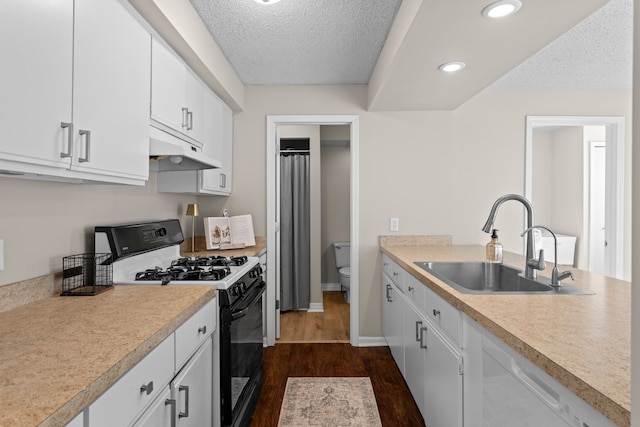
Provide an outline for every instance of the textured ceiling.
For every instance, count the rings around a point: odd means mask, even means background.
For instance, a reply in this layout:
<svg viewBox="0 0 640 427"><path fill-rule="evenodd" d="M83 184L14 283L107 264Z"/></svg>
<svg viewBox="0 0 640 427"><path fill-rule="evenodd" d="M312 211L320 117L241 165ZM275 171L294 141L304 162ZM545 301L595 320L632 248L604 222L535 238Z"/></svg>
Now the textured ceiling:
<svg viewBox="0 0 640 427"><path fill-rule="evenodd" d="M283 0L273 5L258 4L253 0L189 0L244 84L369 84L369 110L453 110L485 88L631 88L632 0L524 0L521 10L511 18L498 21L483 19L479 11L492 0L365 0ZM449 75L436 71L439 63L461 59L468 64L462 72ZM380 56L384 66L376 65ZM384 46L388 36L392 42Z"/></svg>
<svg viewBox="0 0 640 427"><path fill-rule="evenodd" d="M190 0L220 48L245 84L364 84L368 82L399 6L401 0L284 0L272 5L259 4L252 0Z"/></svg>
<svg viewBox="0 0 640 427"><path fill-rule="evenodd" d="M493 84L491 88L512 89L604 88L631 88L632 82L633 0L612 0L576 26L508 73Z"/></svg>

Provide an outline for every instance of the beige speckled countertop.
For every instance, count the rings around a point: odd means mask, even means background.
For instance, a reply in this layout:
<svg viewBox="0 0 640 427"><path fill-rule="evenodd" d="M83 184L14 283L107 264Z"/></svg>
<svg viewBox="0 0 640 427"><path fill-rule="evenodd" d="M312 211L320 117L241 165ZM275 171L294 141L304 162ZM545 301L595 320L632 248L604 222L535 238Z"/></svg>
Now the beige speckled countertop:
<svg viewBox="0 0 640 427"><path fill-rule="evenodd" d="M208 286L116 286L112 289L95 296L49 297L0 313L0 401L2 405L0 412L0 426L63 426L102 393L208 301L216 295L216 290Z"/></svg>
<svg viewBox="0 0 640 427"><path fill-rule="evenodd" d="M409 245L400 246L386 245L383 240L380 249L423 283L534 363L584 400L619 425L626 427L630 425L631 375L630 333L631 323L631 287L629 283L574 269L575 279L574 286L592 290L596 295L475 295L459 293L412 263L418 261L461 261L484 260L484 246L431 246ZM504 263L523 269L524 263L522 256L505 252ZM538 274L549 276L553 265L548 263L546 270Z"/></svg>

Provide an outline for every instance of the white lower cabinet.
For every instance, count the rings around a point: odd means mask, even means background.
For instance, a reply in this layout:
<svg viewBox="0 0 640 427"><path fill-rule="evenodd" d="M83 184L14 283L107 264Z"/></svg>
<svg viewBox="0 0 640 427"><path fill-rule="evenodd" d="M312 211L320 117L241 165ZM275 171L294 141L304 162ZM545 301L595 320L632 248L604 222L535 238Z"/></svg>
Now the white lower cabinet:
<svg viewBox="0 0 640 427"><path fill-rule="evenodd" d="M414 399L422 414L427 426L462 427L463 396L462 357L460 350L447 340L433 323L411 303L405 301L403 328L403 342L405 358L405 379ZM407 298L402 294L401 299Z"/></svg>
<svg viewBox="0 0 640 427"><path fill-rule="evenodd" d="M213 395L212 390L213 370L213 346L211 336L196 354L178 374L171 384L172 396L176 403L176 426L193 427L212 426L212 403Z"/></svg>
<svg viewBox="0 0 640 427"><path fill-rule="evenodd" d="M158 398L153 403L144 414L134 425L136 427L172 427L175 425L172 421L176 415L176 400L171 398L171 388L166 387Z"/></svg>
<svg viewBox="0 0 640 427"><path fill-rule="evenodd" d="M387 255L383 255L382 266L382 300L383 334L428 427L498 427L515 425L525 427L552 426L614 426L611 421L513 349L420 282Z"/></svg>
<svg viewBox="0 0 640 427"><path fill-rule="evenodd" d="M88 424L84 427L110 427L117 426L158 427L191 426L206 427L218 425L213 418L214 399L219 395L214 392L214 341L212 336L216 330L217 308L217 298L213 298L122 377L103 394L84 410L88 412Z"/></svg>
<svg viewBox="0 0 640 427"><path fill-rule="evenodd" d="M383 332L388 345L395 361L404 377L405 374L405 350L403 342L403 315L406 305L401 293L390 278L385 274L383 274L383 303L382 307L383 323Z"/></svg>
<svg viewBox="0 0 640 427"><path fill-rule="evenodd" d="M122 377L89 407L89 427L108 427L129 425L146 407L154 401L159 393L169 384L174 372L174 336L172 334Z"/></svg>
<svg viewBox="0 0 640 427"><path fill-rule="evenodd" d="M463 361L460 349L451 344L438 330L426 320L420 338L420 347L424 352L424 367L425 389L423 405L423 416L427 425L432 426L463 427Z"/></svg>

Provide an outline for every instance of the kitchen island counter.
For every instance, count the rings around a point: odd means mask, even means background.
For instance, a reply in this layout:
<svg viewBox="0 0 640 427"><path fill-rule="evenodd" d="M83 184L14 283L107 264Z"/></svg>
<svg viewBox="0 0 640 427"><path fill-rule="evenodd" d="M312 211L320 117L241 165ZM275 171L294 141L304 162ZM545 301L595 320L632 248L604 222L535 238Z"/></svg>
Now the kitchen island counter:
<svg viewBox="0 0 640 427"><path fill-rule="evenodd" d="M192 315L216 295L215 288L208 286L117 286L96 296L49 297L0 313L0 399L2 403L0 414L0 426L63 426L105 391Z"/></svg>
<svg viewBox="0 0 640 427"><path fill-rule="evenodd" d="M534 295L530 294L502 295L478 295L460 293L413 263L424 261L483 261L485 254L484 246L448 246L394 245L382 239L380 249L426 286L509 345L589 404L621 426L630 426L631 362L630 346L631 308L631 283L571 268L575 276L574 286L591 290L596 295ZM523 269L524 257L510 253L504 253L504 263ZM538 274L548 277L554 265L548 264L546 269Z"/></svg>

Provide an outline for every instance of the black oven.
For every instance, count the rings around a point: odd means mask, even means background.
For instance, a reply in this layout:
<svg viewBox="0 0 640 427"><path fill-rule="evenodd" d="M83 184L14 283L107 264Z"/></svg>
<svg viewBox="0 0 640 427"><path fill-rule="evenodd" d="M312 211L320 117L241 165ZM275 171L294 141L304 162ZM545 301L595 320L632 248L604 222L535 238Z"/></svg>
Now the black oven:
<svg viewBox="0 0 640 427"><path fill-rule="evenodd" d="M261 276L261 268L259 264L246 274L231 288L220 292L220 370L222 426L245 427L249 425L259 397L263 376L263 296L266 286Z"/></svg>

